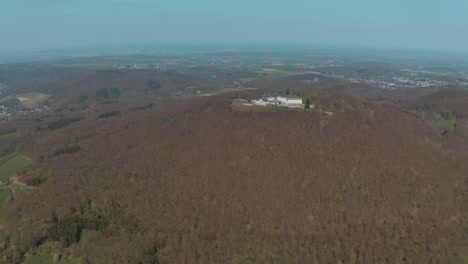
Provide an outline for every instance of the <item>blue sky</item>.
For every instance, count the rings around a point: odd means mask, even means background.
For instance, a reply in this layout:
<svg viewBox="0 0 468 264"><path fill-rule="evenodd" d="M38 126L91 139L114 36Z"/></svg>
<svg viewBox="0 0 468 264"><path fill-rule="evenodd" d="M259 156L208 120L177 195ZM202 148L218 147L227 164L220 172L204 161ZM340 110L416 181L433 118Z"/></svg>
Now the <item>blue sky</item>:
<svg viewBox="0 0 468 264"><path fill-rule="evenodd" d="M285 1L267 0L239 0L233 1L193 0L10 0L0 0L0 50L30 49L81 48L100 46L126 47L152 44L157 45L179 44L184 45L251 45L361 47L379 49L417 49L468 52L468 1L464 0L352 0L333 0L321 1L291 0Z"/></svg>

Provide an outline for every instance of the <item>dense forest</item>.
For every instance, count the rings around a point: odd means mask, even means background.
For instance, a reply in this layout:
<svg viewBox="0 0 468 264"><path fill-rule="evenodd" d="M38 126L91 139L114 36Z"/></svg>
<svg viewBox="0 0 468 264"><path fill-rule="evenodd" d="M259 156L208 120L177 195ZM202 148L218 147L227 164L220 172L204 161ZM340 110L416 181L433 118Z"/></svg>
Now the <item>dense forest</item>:
<svg viewBox="0 0 468 264"><path fill-rule="evenodd" d="M4 263L20 263L31 256L51 255L56 263L161 263L466 263L468 259L468 144L460 125L450 131L437 124L440 117L457 122L465 120L468 113L465 105L466 91L442 90L419 101L397 102L372 101L340 93L303 91L302 96L310 100L312 109L291 109L271 107L250 107L232 102L235 97L249 98L259 95L258 91L223 94L178 101L151 99L96 104L83 111L59 110L52 115L38 114L24 117L1 125L2 134L17 133L16 137L0 138L2 156L16 150L32 158L32 164L17 175L27 178L28 191L3 204L0 214L0 260Z"/></svg>

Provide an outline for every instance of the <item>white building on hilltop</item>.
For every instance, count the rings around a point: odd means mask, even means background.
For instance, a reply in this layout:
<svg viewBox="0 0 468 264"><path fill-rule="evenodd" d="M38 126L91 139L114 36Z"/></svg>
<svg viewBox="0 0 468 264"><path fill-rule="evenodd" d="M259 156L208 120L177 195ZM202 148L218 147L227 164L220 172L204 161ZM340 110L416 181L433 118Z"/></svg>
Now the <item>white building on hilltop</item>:
<svg viewBox="0 0 468 264"><path fill-rule="evenodd" d="M251 100L251 102L255 105L265 106L268 105L275 105L284 107L295 108L304 108L305 106L302 102L302 98L298 96L290 95L278 95L275 94L271 95L265 95L260 98Z"/></svg>
<svg viewBox="0 0 468 264"><path fill-rule="evenodd" d="M303 108L304 106L302 102L302 98L298 96L290 95L279 95L277 98L277 100L281 102L282 104L287 105L302 105Z"/></svg>

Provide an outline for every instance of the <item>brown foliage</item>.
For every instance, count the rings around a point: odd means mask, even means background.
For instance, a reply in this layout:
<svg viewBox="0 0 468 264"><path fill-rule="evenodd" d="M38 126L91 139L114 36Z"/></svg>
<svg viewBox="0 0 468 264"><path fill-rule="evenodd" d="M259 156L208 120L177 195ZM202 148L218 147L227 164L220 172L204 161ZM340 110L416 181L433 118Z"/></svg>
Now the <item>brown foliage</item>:
<svg viewBox="0 0 468 264"><path fill-rule="evenodd" d="M109 217L103 229L82 232L78 242L70 246L91 264L104 260L121 263L230 263L452 263L455 255L468 252L467 217L467 190L468 155L466 141L454 135L443 137L436 128L413 116L382 104L365 103L374 111L371 117L359 107L360 101L345 96L329 102L341 108L332 116L321 116L318 109L295 109L246 107L242 109L231 107L232 94L178 102L155 102L154 107L136 111L122 112L121 116L105 119L88 118L79 122L77 126L52 131L36 131L35 137L43 140L48 149L75 142L82 148L78 152L41 161L36 170L49 179L46 184L10 204L3 213L9 229L14 231L11 240L16 236L28 239L20 225L33 226L40 232L50 230L57 223L68 223L69 219L84 219L111 206L119 208L119 214ZM71 135L94 131L89 136L76 138ZM43 149L37 146L30 149L38 155ZM55 133L53 138L45 138L46 133ZM31 250L35 245L23 248Z"/></svg>

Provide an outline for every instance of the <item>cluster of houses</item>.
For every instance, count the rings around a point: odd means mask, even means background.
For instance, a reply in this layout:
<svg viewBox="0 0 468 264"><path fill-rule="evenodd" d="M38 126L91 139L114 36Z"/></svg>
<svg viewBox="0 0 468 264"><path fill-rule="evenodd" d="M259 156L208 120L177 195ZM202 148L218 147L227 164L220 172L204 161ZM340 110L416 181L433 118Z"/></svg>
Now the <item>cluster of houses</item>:
<svg viewBox="0 0 468 264"><path fill-rule="evenodd" d="M305 106L302 101L302 98L298 96L292 95L281 95L271 94L273 95L265 94L267 95L263 95L261 98L253 99L251 100L250 105L257 105L262 106L273 105L292 108L304 108Z"/></svg>

